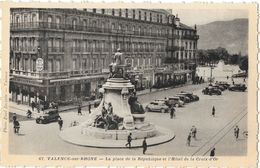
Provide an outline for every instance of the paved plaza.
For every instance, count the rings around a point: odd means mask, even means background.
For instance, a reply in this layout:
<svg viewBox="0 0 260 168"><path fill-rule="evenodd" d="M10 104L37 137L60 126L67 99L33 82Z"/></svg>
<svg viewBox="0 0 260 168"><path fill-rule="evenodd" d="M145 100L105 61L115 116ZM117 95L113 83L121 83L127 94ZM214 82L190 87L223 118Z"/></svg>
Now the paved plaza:
<svg viewBox="0 0 260 168"><path fill-rule="evenodd" d="M247 141L246 137L242 135L242 132L247 130L247 92L232 92L227 90L220 96L214 96L202 95L201 91L207 84L192 85L141 95L139 96L139 100L144 106L152 100L171 96L183 90L192 92L200 97L200 101L187 104L182 108L176 108L176 118L170 120L170 113L165 113L147 112L145 119L161 127L167 128L171 130L175 133L175 137L172 141L156 146L148 147L147 155L186 155L184 156L203 155L208 156L210 148L215 147L217 156L233 155L238 156L247 155ZM124 149L109 149L85 147L74 145L63 141L59 136L60 133L58 123L42 124L36 124L35 120L20 121L21 126L20 135L13 134L12 124L10 121L10 154L26 154L77 155L142 155L142 148ZM64 121L63 130L70 126L71 122L76 121L80 123L87 120L89 116L87 109L83 108L83 116L77 115L77 110L70 110L60 114ZM191 139L191 146L186 146L186 141L190 130L193 125L197 127L197 139ZM238 140L235 140L234 129L235 124L239 126L241 134ZM216 109L216 117L211 116L211 111L213 104ZM10 112L16 112L19 110L11 107ZM20 110L19 114L26 113ZM149 138L146 143L149 145Z"/></svg>

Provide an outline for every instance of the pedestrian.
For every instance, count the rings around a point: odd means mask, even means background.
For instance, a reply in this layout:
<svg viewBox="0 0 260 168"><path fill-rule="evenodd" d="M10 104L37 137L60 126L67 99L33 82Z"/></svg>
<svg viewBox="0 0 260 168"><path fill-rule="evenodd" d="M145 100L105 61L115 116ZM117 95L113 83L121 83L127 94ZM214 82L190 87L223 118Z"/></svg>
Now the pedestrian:
<svg viewBox="0 0 260 168"><path fill-rule="evenodd" d="M191 133L189 133L187 140L187 145L190 146L191 142Z"/></svg>
<svg viewBox="0 0 260 168"><path fill-rule="evenodd" d="M78 107L78 115L82 115L81 108L80 104Z"/></svg>
<svg viewBox="0 0 260 168"><path fill-rule="evenodd" d="M213 148L210 152L210 156L213 157L215 156L215 148Z"/></svg>
<svg viewBox="0 0 260 168"><path fill-rule="evenodd" d="M132 136L132 134L131 132L128 136L127 140L127 144L125 146L127 147L128 146L130 150L131 146Z"/></svg>
<svg viewBox="0 0 260 168"><path fill-rule="evenodd" d="M31 118L32 116L31 117L32 113L28 108L27 114L27 118Z"/></svg>
<svg viewBox="0 0 260 168"><path fill-rule="evenodd" d="M12 117L13 122L15 122L17 120L17 116L15 112Z"/></svg>
<svg viewBox="0 0 260 168"><path fill-rule="evenodd" d="M31 104L32 110L33 112L35 107L35 102L33 100Z"/></svg>
<svg viewBox="0 0 260 168"><path fill-rule="evenodd" d="M215 117L215 107L213 105L212 112L212 116Z"/></svg>
<svg viewBox="0 0 260 168"><path fill-rule="evenodd" d="M19 134L20 123L16 120L14 122L14 132L15 134Z"/></svg>
<svg viewBox="0 0 260 168"><path fill-rule="evenodd" d="M91 114L91 103L89 103L89 114Z"/></svg>
<svg viewBox="0 0 260 168"><path fill-rule="evenodd" d="M192 136L196 141L196 138L197 128L194 126L192 126L191 131Z"/></svg>
<svg viewBox="0 0 260 168"><path fill-rule="evenodd" d="M229 76L227 76L227 81L229 78Z"/></svg>
<svg viewBox="0 0 260 168"><path fill-rule="evenodd" d="M59 118L58 122L59 126L59 129L62 130L63 122L62 118Z"/></svg>
<svg viewBox="0 0 260 168"><path fill-rule="evenodd" d="M37 112L40 113L40 104L38 103L36 104L37 110Z"/></svg>
<svg viewBox="0 0 260 168"><path fill-rule="evenodd" d="M144 155L147 149L147 145L146 138L145 136L142 144L143 149L143 153Z"/></svg>
<svg viewBox="0 0 260 168"><path fill-rule="evenodd" d="M175 110L174 105L171 105L170 114L171 119L173 119L173 116L175 119Z"/></svg>
<svg viewBox="0 0 260 168"><path fill-rule="evenodd" d="M236 127L234 129L234 135L236 139L237 140L238 140L239 134L239 128L236 124Z"/></svg>

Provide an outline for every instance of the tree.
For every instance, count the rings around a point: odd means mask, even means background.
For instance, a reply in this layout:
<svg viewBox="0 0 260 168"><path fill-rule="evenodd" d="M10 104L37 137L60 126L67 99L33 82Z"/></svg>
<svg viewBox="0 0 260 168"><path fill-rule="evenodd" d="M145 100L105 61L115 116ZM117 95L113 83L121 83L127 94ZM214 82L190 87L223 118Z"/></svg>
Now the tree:
<svg viewBox="0 0 260 168"><path fill-rule="evenodd" d="M248 57L245 57L241 58L239 66L240 69L246 71L247 74L248 70Z"/></svg>

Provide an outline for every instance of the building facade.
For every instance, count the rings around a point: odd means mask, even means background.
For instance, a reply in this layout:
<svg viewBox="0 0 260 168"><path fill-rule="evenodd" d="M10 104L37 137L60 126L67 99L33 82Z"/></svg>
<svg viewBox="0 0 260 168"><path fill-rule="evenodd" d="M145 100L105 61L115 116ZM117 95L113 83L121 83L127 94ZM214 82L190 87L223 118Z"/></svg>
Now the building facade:
<svg viewBox="0 0 260 168"><path fill-rule="evenodd" d="M102 85L108 76L108 66L112 61L112 57L118 47L123 52L126 63L131 64L130 75L138 88L157 86L162 86L170 80L174 81L176 75L186 69L188 70L196 58L197 40L196 29L189 28L181 23L178 24L178 20L170 11L162 10L130 9L54 9L18 8L11 9L10 56L10 96L13 101L20 101L25 104L38 99L53 101L72 101L79 98L87 98L98 95L98 88ZM43 58L43 70L39 71L37 63L39 58ZM188 37L184 35L179 38L178 33L186 31L194 33ZM169 64L166 60L173 60L178 60ZM192 49L190 49L190 42L192 42Z"/></svg>

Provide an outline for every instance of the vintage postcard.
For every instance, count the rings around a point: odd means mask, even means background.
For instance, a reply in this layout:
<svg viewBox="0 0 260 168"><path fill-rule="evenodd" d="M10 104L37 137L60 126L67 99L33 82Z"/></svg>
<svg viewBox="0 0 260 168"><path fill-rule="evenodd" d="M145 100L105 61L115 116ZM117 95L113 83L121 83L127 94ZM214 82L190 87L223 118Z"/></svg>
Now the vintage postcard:
<svg viewBox="0 0 260 168"><path fill-rule="evenodd" d="M257 4L243 3L239 4L231 3L208 4L192 3L183 4L179 3L71 3L20 3L2 2L0 8L2 16L1 89L1 133L1 165L30 165L77 166L81 165L102 166L174 166L257 167L257 73Z"/></svg>

